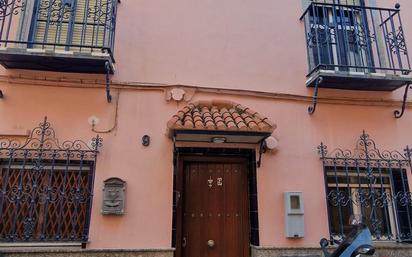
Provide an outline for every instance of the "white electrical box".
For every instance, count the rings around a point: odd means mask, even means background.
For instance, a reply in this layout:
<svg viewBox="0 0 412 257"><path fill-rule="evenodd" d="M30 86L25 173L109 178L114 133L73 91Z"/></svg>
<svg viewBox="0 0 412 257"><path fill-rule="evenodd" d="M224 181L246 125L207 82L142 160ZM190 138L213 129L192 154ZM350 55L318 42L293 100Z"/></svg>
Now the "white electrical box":
<svg viewBox="0 0 412 257"><path fill-rule="evenodd" d="M303 196L302 192L284 192L284 198L285 220L285 233L287 238L304 238L304 205Z"/></svg>

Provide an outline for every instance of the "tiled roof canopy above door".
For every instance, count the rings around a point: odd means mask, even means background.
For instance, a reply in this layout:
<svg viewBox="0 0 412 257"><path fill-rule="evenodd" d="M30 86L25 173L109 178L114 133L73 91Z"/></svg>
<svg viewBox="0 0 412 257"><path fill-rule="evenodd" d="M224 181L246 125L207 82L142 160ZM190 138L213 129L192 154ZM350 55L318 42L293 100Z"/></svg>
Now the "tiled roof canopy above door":
<svg viewBox="0 0 412 257"><path fill-rule="evenodd" d="M258 143L263 139L271 135L276 127L272 121L256 112L251 109L230 101L213 100L211 101L201 101L189 104L177 112L167 123L168 135L179 141L213 142L215 138L222 138L228 143Z"/></svg>

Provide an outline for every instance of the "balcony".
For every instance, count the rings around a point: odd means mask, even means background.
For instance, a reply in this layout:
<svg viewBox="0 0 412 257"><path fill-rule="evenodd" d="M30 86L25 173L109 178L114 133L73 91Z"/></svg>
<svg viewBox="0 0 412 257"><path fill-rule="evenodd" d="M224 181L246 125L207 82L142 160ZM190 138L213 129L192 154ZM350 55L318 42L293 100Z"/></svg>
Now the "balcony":
<svg viewBox="0 0 412 257"><path fill-rule="evenodd" d="M0 2L0 64L9 69L24 69L66 72L95 73L114 73L114 47L117 5L119 0L5 0Z"/></svg>
<svg viewBox="0 0 412 257"><path fill-rule="evenodd" d="M393 91L405 85L412 84L411 67L400 14L399 3L392 9L388 8L368 7L361 3L365 1L354 0L352 5L312 2L302 15L301 20L304 24L305 30L309 70L306 83L308 87L328 88L354 90L381 91Z"/></svg>

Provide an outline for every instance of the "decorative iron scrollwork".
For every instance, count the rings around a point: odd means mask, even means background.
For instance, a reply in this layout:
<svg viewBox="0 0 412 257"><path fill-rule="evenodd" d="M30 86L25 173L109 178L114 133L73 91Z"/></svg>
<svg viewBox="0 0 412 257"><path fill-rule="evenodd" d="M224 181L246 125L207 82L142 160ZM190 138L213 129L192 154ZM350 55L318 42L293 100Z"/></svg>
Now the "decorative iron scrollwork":
<svg viewBox="0 0 412 257"><path fill-rule="evenodd" d="M331 44L332 40L334 37L334 30L330 29L327 25L323 25L318 27L320 28L314 27L313 26L307 34L307 44L309 48L314 48L320 46L324 46L330 44Z"/></svg>
<svg viewBox="0 0 412 257"><path fill-rule="evenodd" d="M25 6L25 0L0 0L0 22L4 20L7 17L11 15L18 15L20 11L23 11Z"/></svg>
<svg viewBox="0 0 412 257"><path fill-rule="evenodd" d="M50 158L52 157L57 158L66 157L87 159L91 159L95 158L99 148L102 146L102 138L97 135L96 137L92 139L90 145L81 140L75 140L73 141L67 140L60 143L56 137L54 129L50 125L46 116L43 122L32 130L26 140L22 141L15 138L0 138L0 158L4 157L11 158Z"/></svg>
<svg viewBox="0 0 412 257"><path fill-rule="evenodd" d="M71 19L69 18L74 15L76 10L74 5L73 0L42 0L44 1L40 1L40 4L38 10L39 14L39 17L42 17L49 20L49 25L52 25L60 23L65 20Z"/></svg>
<svg viewBox="0 0 412 257"><path fill-rule="evenodd" d="M391 50L394 54L402 53L405 55L407 55L407 49L406 45L405 38L402 26L399 26L397 30L395 31L389 32L386 37L386 39Z"/></svg>
<svg viewBox="0 0 412 257"><path fill-rule="evenodd" d="M306 34L307 42L307 46L310 48L320 47L335 45L340 43L337 36L337 30L339 31L343 29L337 29L336 26L331 26L322 23L322 24L311 25L310 31ZM371 47L372 43L376 41L376 34L372 32L369 28L362 23L354 20L354 24L346 24L347 28L342 32L345 36L348 44L354 47L366 48Z"/></svg>
<svg viewBox="0 0 412 257"><path fill-rule="evenodd" d="M408 206L412 205L412 193L410 192L398 192L395 196L395 198L400 205L401 203L401 206Z"/></svg>
<svg viewBox="0 0 412 257"><path fill-rule="evenodd" d="M345 192L338 190L334 191L332 191L328 193L327 197L331 205L336 206L348 206L348 204L352 202L350 197Z"/></svg>
<svg viewBox="0 0 412 257"><path fill-rule="evenodd" d="M405 89L402 104L401 111L397 110L394 111L394 117L397 118L397 119L402 117L405 111L407 103L408 93L409 89L412 87L410 83L408 83L405 87Z"/></svg>
<svg viewBox="0 0 412 257"><path fill-rule="evenodd" d="M412 153L408 146L408 153L405 148L405 154L395 150L394 151L384 150L382 151L377 148L375 143L369 136L365 131L363 131L353 150L343 149L337 148L329 153L326 145L322 143L318 146L318 152L325 164L326 165L335 165L342 166L345 162L348 164L355 164L359 165L364 166L368 164L372 167L378 167L379 164L381 168L382 167L387 167L388 163L397 167L409 167L409 158Z"/></svg>
<svg viewBox="0 0 412 257"><path fill-rule="evenodd" d="M99 5L95 5L87 9L87 17L93 19L93 21L105 26L106 30L107 29L113 30L115 28L114 23L115 13L116 0L108 0L103 3Z"/></svg>

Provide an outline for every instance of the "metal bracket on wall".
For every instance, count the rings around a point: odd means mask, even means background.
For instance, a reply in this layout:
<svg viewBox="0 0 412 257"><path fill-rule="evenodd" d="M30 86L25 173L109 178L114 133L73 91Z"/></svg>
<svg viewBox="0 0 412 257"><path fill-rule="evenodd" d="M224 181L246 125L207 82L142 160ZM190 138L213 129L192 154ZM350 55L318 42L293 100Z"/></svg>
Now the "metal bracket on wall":
<svg viewBox="0 0 412 257"><path fill-rule="evenodd" d="M107 61L105 62L106 76L106 92L107 102L110 103L111 103L112 99L112 97L110 93L110 65L109 61Z"/></svg>
<svg viewBox="0 0 412 257"><path fill-rule="evenodd" d="M321 78L320 76L316 81L314 90L314 94L312 100L312 105L308 107L308 113L311 115L315 112L317 104L318 94L318 90L319 84L321 84L323 80L322 76Z"/></svg>
<svg viewBox="0 0 412 257"><path fill-rule="evenodd" d="M266 143L264 138L262 141L261 139L259 150L259 158L256 164L257 164L257 167L260 168L262 161L262 154L266 152L267 148L266 147Z"/></svg>
<svg viewBox="0 0 412 257"><path fill-rule="evenodd" d="M397 119L402 117L406 108L407 103L407 99L408 93L409 88L412 88L411 83L408 83L405 88L405 92L404 93L402 107L401 111L397 110L394 111L394 117L397 118Z"/></svg>

